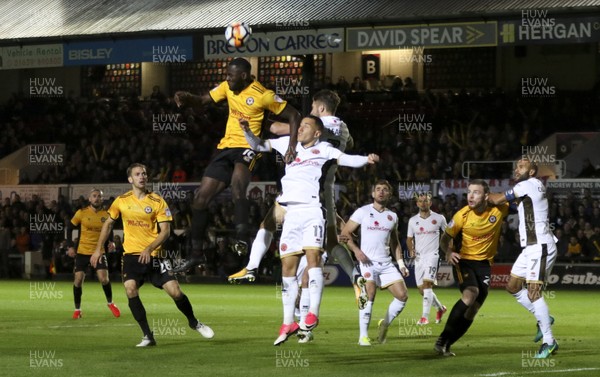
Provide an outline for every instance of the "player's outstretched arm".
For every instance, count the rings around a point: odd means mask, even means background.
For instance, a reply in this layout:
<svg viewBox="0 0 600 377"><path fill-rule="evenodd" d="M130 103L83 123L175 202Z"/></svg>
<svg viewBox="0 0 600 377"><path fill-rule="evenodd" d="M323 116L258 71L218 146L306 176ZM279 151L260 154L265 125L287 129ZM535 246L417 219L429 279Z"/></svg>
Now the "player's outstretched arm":
<svg viewBox="0 0 600 377"><path fill-rule="evenodd" d="M258 137L251 132L248 121L243 119L239 119L240 126L243 132L248 143L253 150L260 152L271 152L271 147L267 140L263 140Z"/></svg>
<svg viewBox="0 0 600 377"><path fill-rule="evenodd" d="M90 264L95 268L100 258L104 253L104 245L107 240L109 235L112 231L113 226L115 221L109 216L104 223L97 243L96 248L90 259Z"/></svg>
<svg viewBox="0 0 600 377"><path fill-rule="evenodd" d="M488 202L493 205L500 205L506 203L508 200L505 194L506 193L490 193L488 196Z"/></svg>
<svg viewBox="0 0 600 377"><path fill-rule="evenodd" d="M189 92L185 91L177 91L174 96L174 101L178 107L184 106L199 107L207 105L214 102L209 94L201 95L195 95Z"/></svg>
<svg viewBox="0 0 600 377"><path fill-rule="evenodd" d="M379 160L379 156L376 154L370 154L367 156L363 156L342 154L338 159L338 165L356 168L362 167L368 164L376 164Z"/></svg>

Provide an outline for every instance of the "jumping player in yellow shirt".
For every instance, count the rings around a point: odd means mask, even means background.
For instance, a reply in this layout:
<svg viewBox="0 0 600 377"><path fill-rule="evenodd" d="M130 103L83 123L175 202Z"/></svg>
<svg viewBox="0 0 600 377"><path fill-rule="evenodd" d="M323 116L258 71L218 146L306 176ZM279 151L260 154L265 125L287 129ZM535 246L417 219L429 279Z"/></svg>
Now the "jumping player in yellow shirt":
<svg viewBox="0 0 600 377"><path fill-rule="evenodd" d="M270 111L282 118L287 119L290 124L290 143L284 160L289 164L295 156L295 147L297 139L297 130L301 119L300 112L251 77L251 64L243 58L236 58L230 62L227 68L227 79L207 94L199 96L186 92L179 91L175 93L174 99L177 105L202 106L227 100L229 107L229 114L224 135L217 147L217 152L205 170L200 187L194 198L191 233L192 241L192 254L187 263L175 269L176 272L184 271L198 264L201 256L201 241L204 237L208 222L208 205L213 198L230 185L234 204L234 221L236 225L236 251L241 254L247 252L249 237L248 230L249 204L246 195L256 154L249 146L239 126L239 119L248 120L250 129L255 136L260 136L265 111Z"/></svg>

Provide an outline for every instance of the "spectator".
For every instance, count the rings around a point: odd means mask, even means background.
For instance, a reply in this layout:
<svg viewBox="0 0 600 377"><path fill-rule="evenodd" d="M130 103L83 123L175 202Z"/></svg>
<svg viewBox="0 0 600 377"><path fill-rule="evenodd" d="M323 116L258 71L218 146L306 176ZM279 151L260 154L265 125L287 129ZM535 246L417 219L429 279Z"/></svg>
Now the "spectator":
<svg viewBox="0 0 600 377"><path fill-rule="evenodd" d="M592 164L589 158L585 158L582 163L582 169L580 173L578 174L577 178L586 178L597 177L596 174L596 170Z"/></svg>
<svg viewBox="0 0 600 377"><path fill-rule="evenodd" d="M600 207L594 207L592 210L592 215L590 219L591 224L595 227L600 227Z"/></svg>
<svg viewBox="0 0 600 377"><path fill-rule="evenodd" d="M590 260L596 262L600 261L600 226L596 226L594 229L594 233L590 238L589 240Z"/></svg>
<svg viewBox="0 0 600 377"><path fill-rule="evenodd" d="M20 226L20 231L16 237L15 240L16 249L20 252L19 253L23 254L27 251L31 250L30 240L30 236L28 232L26 227L22 226L21 228Z"/></svg>
<svg viewBox="0 0 600 377"><path fill-rule="evenodd" d="M185 170L183 170L180 164L176 164L178 165L175 165L175 170L173 171L172 178L172 182L181 183L186 182L187 180L187 174Z"/></svg>
<svg viewBox="0 0 600 377"><path fill-rule="evenodd" d="M330 76L326 76L324 79L323 88L326 89L331 90L335 90L336 88L336 86L334 85Z"/></svg>
<svg viewBox="0 0 600 377"><path fill-rule="evenodd" d="M560 261L564 261L568 260L568 256L567 256L570 237L566 235L565 234L563 229L561 228L557 228L554 233L558 240L557 243L557 257Z"/></svg>
<svg viewBox="0 0 600 377"><path fill-rule="evenodd" d="M7 227L5 222L3 220L0 224L0 278L4 279L9 278L9 255L12 247L13 241L12 236L10 231Z"/></svg>
<svg viewBox="0 0 600 377"><path fill-rule="evenodd" d="M157 85L153 86L153 87L150 99L159 103L159 104L163 104L166 102L167 96L161 92L160 86Z"/></svg>
<svg viewBox="0 0 600 377"><path fill-rule="evenodd" d="M582 247L577 237L575 236L571 236L570 239L567 249L567 253L566 256L570 261L571 262L578 262L581 257L582 251Z"/></svg>
<svg viewBox="0 0 600 377"><path fill-rule="evenodd" d="M219 261L220 268L219 269L219 276L223 277L227 277L233 273L238 271L241 265L241 261L238 255L234 254L229 247L229 240L225 237L217 237L217 257Z"/></svg>
<svg viewBox="0 0 600 377"><path fill-rule="evenodd" d="M404 81L404 85L403 90L405 94L406 97L410 99L416 99L418 95L417 90L417 88L411 77L406 77Z"/></svg>
<svg viewBox="0 0 600 377"><path fill-rule="evenodd" d="M341 95L343 95L349 92L351 88L350 89L350 85L346 80L344 76L340 76L338 79L338 81L336 86L337 90L340 94Z"/></svg>
<svg viewBox="0 0 600 377"><path fill-rule="evenodd" d="M392 82L390 89L391 92L400 92L402 91L404 86L402 80L399 76L395 76Z"/></svg>
<svg viewBox="0 0 600 377"><path fill-rule="evenodd" d="M353 82L350 87L350 90L353 92L359 92L366 91L366 85L361 79L359 76L355 76Z"/></svg>

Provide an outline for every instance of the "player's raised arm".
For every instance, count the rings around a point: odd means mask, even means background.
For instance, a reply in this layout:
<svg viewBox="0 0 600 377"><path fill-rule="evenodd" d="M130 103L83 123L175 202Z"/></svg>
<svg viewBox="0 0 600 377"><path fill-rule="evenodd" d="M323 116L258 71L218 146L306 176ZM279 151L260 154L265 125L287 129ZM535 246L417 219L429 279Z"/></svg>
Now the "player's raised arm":
<svg viewBox="0 0 600 377"><path fill-rule="evenodd" d="M258 137L251 132L248 121L243 119L239 119L240 126L244 133L246 139L251 148L256 151L261 152L271 152L271 146L267 140L263 140Z"/></svg>
<svg viewBox="0 0 600 377"><path fill-rule="evenodd" d="M277 122L273 122L270 126L269 131L270 132L278 136L289 135L290 133L290 124L288 123L276 121Z"/></svg>
<svg viewBox="0 0 600 377"><path fill-rule="evenodd" d="M99 237L98 241L96 245L96 248L90 259L90 264L95 268L100 258L104 253L104 244L108 239L109 235L112 231L113 226L115 221L109 216L104 223L101 231Z"/></svg>
<svg viewBox="0 0 600 377"><path fill-rule="evenodd" d="M174 101L178 107L184 106L199 107L207 105L214 102L212 98L211 98L209 94L199 95L195 95L189 92L185 91L177 91L174 96Z"/></svg>
<svg viewBox="0 0 600 377"><path fill-rule="evenodd" d="M290 138L289 142L288 149L284 157L285 162L289 164L294 160L296 156L297 134L302 118L301 114L291 105L287 104L283 111L279 115L281 116L289 121L289 134Z"/></svg>

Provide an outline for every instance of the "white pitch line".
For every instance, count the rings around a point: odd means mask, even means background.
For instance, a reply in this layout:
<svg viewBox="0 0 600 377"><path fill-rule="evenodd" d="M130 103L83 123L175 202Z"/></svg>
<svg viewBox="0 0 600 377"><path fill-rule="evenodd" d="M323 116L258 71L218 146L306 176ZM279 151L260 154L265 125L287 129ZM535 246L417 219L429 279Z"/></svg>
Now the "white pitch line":
<svg viewBox="0 0 600 377"><path fill-rule="evenodd" d="M475 376L488 377L492 377L512 375L521 375L547 373L553 373L572 372L593 371L600 370L600 368L578 368L574 369L551 370L524 372L517 373L515 372L502 372L486 374L480 374Z"/></svg>

